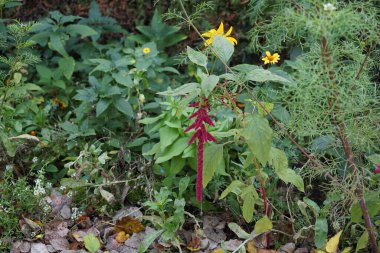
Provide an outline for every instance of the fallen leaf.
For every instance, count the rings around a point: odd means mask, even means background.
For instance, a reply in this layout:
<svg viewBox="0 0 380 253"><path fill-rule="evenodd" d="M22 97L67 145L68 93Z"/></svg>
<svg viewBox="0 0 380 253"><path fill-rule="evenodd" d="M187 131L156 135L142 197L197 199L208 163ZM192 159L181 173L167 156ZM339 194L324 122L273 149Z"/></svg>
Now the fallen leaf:
<svg viewBox="0 0 380 253"><path fill-rule="evenodd" d="M140 221L136 219L129 216L125 216L127 217L123 217L121 220L117 221L115 227L114 227L116 232L124 231L127 234L132 235L133 233L137 233L143 231L144 229L144 227Z"/></svg>
<svg viewBox="0 0 380 253"><path fill-rule="evenodd" d="M252 240L248 242L246 248L248 253L258 253L258 250L256 246L255 247L255 243L254 240Z"/></svg>
<svg viewBox="0 0 380 253"><path fill-rule="evenodd" d="M122 243L123 243L130 237L128 233L127 235L124 231L120 231L115 238L117 242Z"/></svg>
<svg viewBox="0 0 380 253"><path fill-rule="evenodd" d="M214 250L213 249L212 253L224 253L223 249L219 248Z"/></svg>
<svg viewBox="0 0 380 253"><path fill-rule="evenodd" d="M335 253L337 251L341 234L342 234L342 231L339 232L331 238L329 240L326 244L326 251L329 253Z"/></svg>
<svg viewBox="0 0 380 253"><path fill-rule="evenodd" d="M191 239L187 244L186 248L192 252L195 252L200 251L201 247L201 238L193 234Z"/></svg>
<svg viewBox="0 0 380 253"><path fill-rule="evenodd" d="M85 248L92 253L95 253L100 247L101 246L99 241L97 237L94 234L90 233L83 238L84 240Z"/></svg>

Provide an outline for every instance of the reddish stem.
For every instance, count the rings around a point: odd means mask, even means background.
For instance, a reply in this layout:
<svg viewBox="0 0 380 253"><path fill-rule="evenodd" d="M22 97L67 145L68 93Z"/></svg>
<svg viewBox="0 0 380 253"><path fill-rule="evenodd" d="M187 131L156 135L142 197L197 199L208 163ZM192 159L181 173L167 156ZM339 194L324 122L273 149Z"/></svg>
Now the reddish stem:
<svg viewBox="0 0 380 253"><path fill-rule="evenodd" d="M201 202L202 200L202 192L203 174L203 160L204 150L203 148L204 142L202 138L199 138L198 140L197 155L198 156L197 163L197 169L196 188L196 198L198 202Z"/></svg>

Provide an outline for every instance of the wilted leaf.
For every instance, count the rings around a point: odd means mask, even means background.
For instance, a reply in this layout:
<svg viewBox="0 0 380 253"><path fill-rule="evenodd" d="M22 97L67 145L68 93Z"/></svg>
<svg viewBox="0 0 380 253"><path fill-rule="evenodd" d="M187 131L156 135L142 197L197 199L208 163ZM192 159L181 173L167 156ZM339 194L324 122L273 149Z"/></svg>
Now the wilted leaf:
<svg viewBox="0 0 380 253"><path fill-rule="evenodd" d="M118 232L115 238L116 241L120 243L124 243L127 239L129 239L130 236L123 231L119 231L121 232Z"/></svg>
<svg viewBox="0 0 380 253"><path fill-rule="evenodd" d="M138 220L129 216L125 216L120 220L117 221L115 226L114 228L116 232L120 232L122 231L126 233L127 234L132 235L133 233L137 233L143 231L144 229L144 227L142 223Z"/></svg>
<svg viewBox="0 0 380 253"><path fill-rule="evenodd" d="M337 251L341 234L342 234L342 231L339 232L331 238L329 240L326 245L326 251L329 253L335 253Z"/></svg>

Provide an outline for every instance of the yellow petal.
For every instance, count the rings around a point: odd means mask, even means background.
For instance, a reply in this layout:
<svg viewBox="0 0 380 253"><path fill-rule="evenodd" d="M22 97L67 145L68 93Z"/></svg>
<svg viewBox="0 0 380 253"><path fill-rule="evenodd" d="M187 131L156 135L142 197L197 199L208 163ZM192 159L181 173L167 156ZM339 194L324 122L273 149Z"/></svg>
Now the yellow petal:
<svg viewBox="0 0 380 253"><path fill-rule="evenodd" d="M233 27L231 26L225 35L225 36L229 36L232 32Z"/></svg>
<svg viewBox="0 0 380 253"><path fill-rule="evenodd" d="M206 46L210 45L211 43L212 45L212 38L208 39L207 39L204 44Z"/></svg>
<svg viewBox="0 0 380 253"><path fill-rule="evenodd" d="M218 29L217 30L218 35L219 34L223 34L224 32L224 26L222 21Z"/></svg>
<svg viewBox="0 0 380 253"><path fill-rule="evenodd" d="M231 37L227 37L227 38L233 45L237 45L237 40L235 38Z"/></svg>
<svg viewBox="0 0 380 253"><path fill-rule="evenodd" d="M266 51L266 56L270 57L271 55L270 51Z"/></svg>
<svg viewBox="0 0 380 253"><path fill-rule="evenodd" d="M337 251L340 238L340 237L342 233L342 231L341 231L335 235L330 239L329 240L326 244L326 252L331 253L335 253Z"/></svg>
<svg viewBox="0 0 380 253"><path fill-rule="evenodd" d="M202 36L207 37L211 37L215 35L216 31L215 29L213 29L209 30L209 31L202 34Z"/></svg>

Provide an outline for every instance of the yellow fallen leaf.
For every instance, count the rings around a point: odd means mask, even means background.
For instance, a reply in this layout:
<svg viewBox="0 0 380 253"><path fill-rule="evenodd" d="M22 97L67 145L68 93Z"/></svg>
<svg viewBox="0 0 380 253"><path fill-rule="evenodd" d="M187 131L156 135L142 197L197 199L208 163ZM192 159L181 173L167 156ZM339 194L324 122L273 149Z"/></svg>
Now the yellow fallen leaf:
<svg viewBox="0 0 380 253"><path fill-rule="evenodd" d="M315 253L327 253L325 251L321 250L317 250L319 249L315 250Z"/></svg>
<svg viewBox="0 0 380 253"><path fill-rule="evenodd" d="M117 242L122 243L123 243L130 237L128 233L127 235L124 231L120 231L115 238Z"/></svg>
<svg viewBox="0 0 380 253"><path fill-rule="evenodd" d="M342 233L342 231L339 232L331 238L329 240L326 245L326 252L331 253L336 253L336 251L337 251L340 238L340 237Z"/></svg>
<svg viewBox="0 0 380 253"><path fill-rule="evenodd" d="M219 248L220 249L216 249L211 252L213 253L224 253L223 249Z"/></svg>
<svg viewBox="0 0 380 253"><path fill-rule="evenodd" d="M254 240L252 240L248 242L246 248L247 252L250 253L258 253L258 250L256 246L255 245Z"/></svg>

